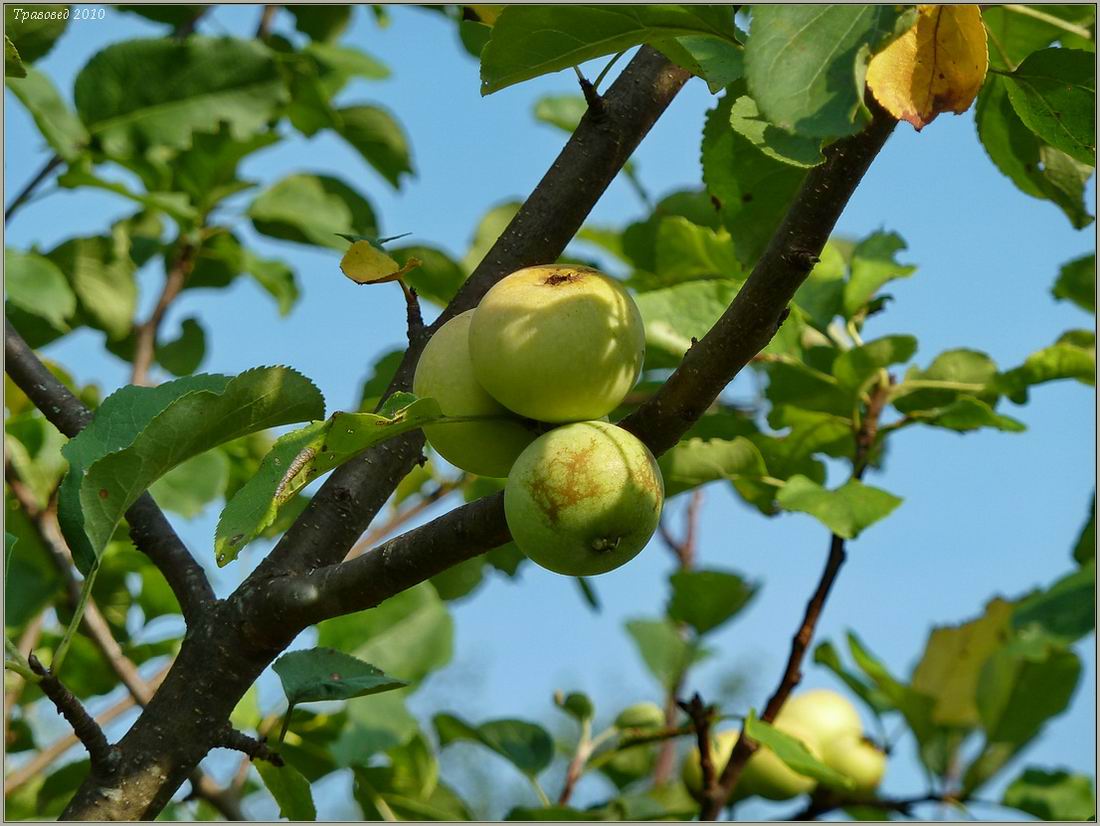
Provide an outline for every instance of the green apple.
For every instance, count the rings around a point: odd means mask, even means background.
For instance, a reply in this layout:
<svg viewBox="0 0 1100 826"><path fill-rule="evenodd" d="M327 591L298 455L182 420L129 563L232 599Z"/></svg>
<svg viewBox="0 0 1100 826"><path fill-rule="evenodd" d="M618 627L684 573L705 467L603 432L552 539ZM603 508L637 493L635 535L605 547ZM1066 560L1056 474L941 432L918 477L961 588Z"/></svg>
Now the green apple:
<svg viewBox="0 0 1100 826"><path fill-rule="evenodd" d="M777 801L786 800L811 792L817 784L814 779L800 774L791 769L772 751L765 747L759 747L748 760L743 770L731 800L737 800L751 796L758 796ZM740 735L740 731L728 730L713 736L711 751L715 772L722 772ZM689 791L698 798L702 789L702 774L699 751L696 747L686 757L681 770L681 776ZM785 733L800 740L813 755L820 756L819 747L811 732L796 724L788 724L778 728Z"/></svg>
<svg viewBox="0 0 1100 826"><path fill-rule="evenodd" d="M591 576L612 570L631 560L643 549L657 528L663 501L663 481L656 461L646 446L627 431L606 422L588 421L557 427L532 442L515 461L505 486L504 503L507 523L517 547L530 559L553 572L575 576Z"/></svg>
<svg viewBox="0 0 1100 826"><path fill-rule="evenodd" d="M817 742L825 745L833 741L847 737L861 737L863 732L863 724L855 707L842 694L826 689L815 689L798 694L790 698L783 706L777 719L777 724L792 723L809 730L814 736Z"/></svg>
<svg viewBox="0 0 1100 826"><path fill-rule="evenodd" d="M617 729L632 729L658 728L665 725L665 712L654 703L646 701L634 704L622 710L613 723Z"/></svg>
<svg viewBox="0 0 1100 826"><path fill-rule="evenodd" d="M617 281L593 269L580 266L543 265L525 268L510 274L491 288L477 307L470 330L470 354L477 379L490 394L510 410L533 420L558 423L599 419L618 406L637 380L644 360L645 340L643 320L631 296Z"/></svg>
<svg viewBox="0 0 1100 826"><path fill-rule="evenodd" d="M473 314L472 310L456 316L443 325L428 342L418 362L413 381L413 391L417 396L435 398L445 416L494 416L499 418L480 422L440 423L424 427L425 436L433 448L446 460L460 469L482 476L505 477L515 460L538 434L503 407L478 384L471 365L468 348L468 333Z"/></svg>
<svg viewBox="0 0 1100 826"><path fill-rule="evenodd" d="M855 785L854 793L864 795L870 794L878 787L884 775L886 767L886 754L869 740L861 736L844 736L824 745L822 751L823 762L830 767L852 780Z"/></svg>

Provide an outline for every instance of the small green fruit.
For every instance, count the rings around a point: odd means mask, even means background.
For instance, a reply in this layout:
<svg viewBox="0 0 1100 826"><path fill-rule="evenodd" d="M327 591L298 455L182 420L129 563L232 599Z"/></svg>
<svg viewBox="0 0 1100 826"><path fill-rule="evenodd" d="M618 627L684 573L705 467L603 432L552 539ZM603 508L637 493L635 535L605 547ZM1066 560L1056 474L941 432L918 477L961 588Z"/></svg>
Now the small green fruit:
<svg viewBox="0 0 1100 826"><path fill-rule="evenodd" d="M856 709L846 698L837 692L825 689L816 689L801 693L788 699L777 718L777 724L792 723L800 726L811 732L818 743L827 744L840 739L862 736L863 730L862 722Z"/></svg>
<svg viewBox="0 0 1100 826"><path fill-rule="evenodd" d="M635 729L658 728L665 725L665 712L653 702L642 702L630 706L621 711L613 723L617 729Z"/></svg>
<svg viewBox="0 0 1100 826"><path fill-rule="evenodd" d="M613 570L636 556L645 546L657 527L663 501L663 481L657 463L647 447L629 432L605 422L593 421L565 425L540 436L522 452L509 474L504 497L506 519L513 538L520 550L536 563L554 572L573 576L591 576Z"/></svg>
<svg viewBox="0 0 1100 826"><path fill-rule="evenodd" d="M616 281L588 267L548 265L524 268L506 277L489 290L476 309L470 331L470 354L478 381L499 402L520 415L544 422L567 422L599 419L617 407L638 379L644 357L645 337L641 315L629 293Z"/></svg>
<svg viewBox="0 0 1100 826"><path fill-rule="evenodd" d="M537 435L489 395L476 381L470 361L468 347L468 333L473 314L472 310L452 318L437 331L427 344L419 360L413 380L413 391L418 396L435 398L445 416L500 416L501 420L480 422L442 423L426 426L423 431L429 443L446 460L460 469L482 476L505 477L515 460Z"/></svg>
<svg viewBox="0 0 1100 826"><path fill-rule="evenodd" d="M799 774L791 769L773 752L765 747L760 747L748 760L743 770L732 799L737 800L752 796L758 796L777 801L787 800L812 791L817 782L812 778ZM727 730L712 737L712 760L716 772L721 772L728 761L740 734L737 730ZM686 757L681 770L681 777L692 796L698 797L702 790L702 774L699 751L696 747ZM800 740L813 755L819 756L819 748L811 733L796 724L780 726L781 731Z"/></svg>
<svg viewBox="0 0 1100 826"><path fill-rule="evenodd" d="M886 767L886 755L880 748L862 736L858 737L847 736L826 744L823 748L823 761L830 767L852 780L855 784L854 793L866 795L877 789L884 775Z"/></svg>

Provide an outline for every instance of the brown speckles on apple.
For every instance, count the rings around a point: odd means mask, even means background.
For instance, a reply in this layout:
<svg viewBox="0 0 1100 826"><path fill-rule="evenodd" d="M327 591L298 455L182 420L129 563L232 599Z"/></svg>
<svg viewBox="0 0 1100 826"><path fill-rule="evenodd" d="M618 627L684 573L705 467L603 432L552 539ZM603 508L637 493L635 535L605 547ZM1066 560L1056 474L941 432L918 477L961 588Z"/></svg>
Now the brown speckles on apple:
<svg viewBox="0 0 1100 826"><path fill-rule="evenodd" d="M565 450L550 459L545 472L527 481L532 498L552 524L557 522L563 510L600 495L603 487L591 471L590 464L592 455L597 449L596 439L590 439L584 448Z"/></svg>

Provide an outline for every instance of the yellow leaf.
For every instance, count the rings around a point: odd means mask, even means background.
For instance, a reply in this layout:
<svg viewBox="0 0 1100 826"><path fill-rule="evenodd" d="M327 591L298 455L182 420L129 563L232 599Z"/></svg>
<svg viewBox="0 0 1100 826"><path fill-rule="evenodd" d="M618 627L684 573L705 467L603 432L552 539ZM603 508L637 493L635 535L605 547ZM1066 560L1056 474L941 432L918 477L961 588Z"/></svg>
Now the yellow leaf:
<svg viewBox="0 0 1100 826"><path fill-rule="evenodd" d="M983 83L988 67L987 39L979 5L919 5L917 22L911 29L871 59L865 80L876 98L895 118L909 121L918 131L946 110L961 114L970 107Z"/></svg>
<svg viewBox="0 0 1100 826"><path fill-rule="evenodd" d="M367 241L360 240L353 243L341 260L340 265L342 272L350 279L359 284L383 283L398 280L409 271L420 265L420 260L411 257L404 266L399 266L396 261Z"/></svg>

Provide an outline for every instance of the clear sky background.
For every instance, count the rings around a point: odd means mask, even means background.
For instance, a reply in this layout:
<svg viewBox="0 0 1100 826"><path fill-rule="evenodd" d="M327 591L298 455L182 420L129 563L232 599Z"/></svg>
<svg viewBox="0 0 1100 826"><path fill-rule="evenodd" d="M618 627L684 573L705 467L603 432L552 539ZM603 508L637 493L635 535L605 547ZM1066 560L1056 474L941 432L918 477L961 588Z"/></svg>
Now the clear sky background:
<svg viewBox="0 0 1100 826"><path fill-rule="evenodd" d="M968 621L995 595L1014 597L1064 574L1094 486L1095 398L1090 387L1064 382L1034 388L1028 406L1001 408L1029 426L1023 435L984 431L967 435L914 427L892 439L886 470L866 480L905 499L895 514L850 544L847 562L822 619L816 639L841 643L852 627L897 675L908 676L933 625ZM899 232L910 245L901 258L920 267L916 275L887 288L897 299L864 330L867 339L893 333L916 334L920 367L944 350L964 346L988 352L1002 368L1014 366L1069 328L1092 327L1093 317L1049 294L1060 265L1095 248L1093 227L1077 232L1052 204L1029 199L995 169L976 138L972 114L942 116L919 135L903 123L877 159L841 219L836 232L859 238L880 228ZM571 71L480 97L477 62L461 48L453 22L421 8L391 8L392 25L380 30L366 10L358 10L344 39L374 54L393 69L386 82L353 81L339 102L381 104L395 113L410 137L417 176L396 193L335 135L298 136L248 158L240 174L265 185L300 170L342 176L373 202L384 235L404 232L462 258L479 218L493 205L527 196L562 147L566 135L533 119L532 108L541 95L577 91ZM607 717L629 702L662 697L622 628L624 620L661 615L673 558L656 540L635 562L594 581L604 609L596 615L582 603L573 581L528 565L514 582L494 576L470 599L452 606L456 629L454 662L431 677L410 703L422 720L443 709L477 720L521 716L558 729L553 690L586 690ZM336 253L258 237L243 215L248 193L231 201L232 224L261 254L286 260L295 269L304 297L286 319L251 280L240 278L226 291L189 290L173 305L162 334L170 337L186 316L198 315L209 334L203 372L235 373L261 364L287 364L310 376L324 392L330 411L356 407L362 380L378 355L404 344L404 308L398 288L360 289L341 277ZM803 608L823 565L829 537L816 521L798 514L767 519L744 505L721 483L707 487L701 528L700 565L736 570L765 585L751 606L711 640L718 654L695 670L689 688L714 697L733 675L744 679L739 710L762 704L778 679ZM655 197L700 184L699 145L703 116L715 101L701 81L691 81L634 155L641 179ZM20 249L101 231L134 208L113 194L59 190L24 207L7 228L6 244ZM1092 636L1079 646L1086 667L1072 705L1006 773L1009 780L1025 764L1065 767L1095 775L1095 661ZM124 38L162 35L165 28L109 9L104 21L74 21L41 66L70 101L74 76L95 51ZM483 815L500 817L505 802L535 801L506 764L456 745L443 756L444 776L484 801ZM44 349L78 377L109 392L127 381L129 366L102 350L102 334L84 329ZM50 154L17 99L5 95L5 202L9 202ZM172 520L226 595L270 546L258 542L225 572L214 568L211 550L217 507L197 518ZM590 220L621 227L647 213L630 186L618 179L599 202ZM911 739L902 739L891 762L883 791L901 796L925 791ZM222 6L201 21L202 34L251 34L259 17L259 6ZM324 780L318 798L320 816L348 817L346 777ZM164 271L155 262L140 273L142 318L158 294ZM598 778L583 781L576 802L596 801L611 787ZM840 687L826 671L809 665L804 686ZM792 807L753 803L738 812L743 816L776 816ZM277 706L281 693L269 672L262 684L264 702ZM743 377L728 392L748 398L755 385ZM685 502L674 499L667 508L674 527ZM276 31L292 32L290 15L278 13ZM249 813L268 817L274 811L257 804ZM214 757L213 770L236 764ZM1002 782L982 795L999 798ZM487 774L497 788L485 798Z"/></svg>

